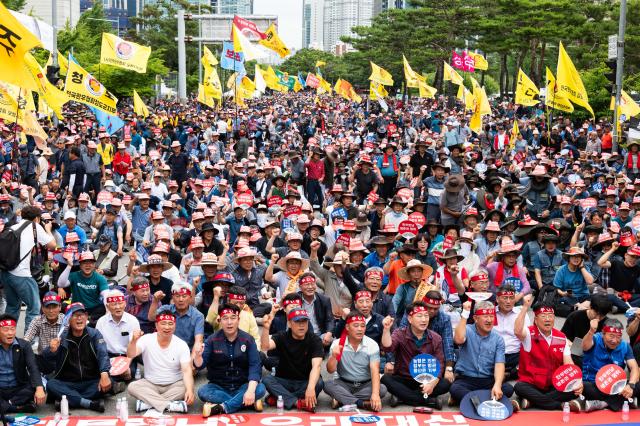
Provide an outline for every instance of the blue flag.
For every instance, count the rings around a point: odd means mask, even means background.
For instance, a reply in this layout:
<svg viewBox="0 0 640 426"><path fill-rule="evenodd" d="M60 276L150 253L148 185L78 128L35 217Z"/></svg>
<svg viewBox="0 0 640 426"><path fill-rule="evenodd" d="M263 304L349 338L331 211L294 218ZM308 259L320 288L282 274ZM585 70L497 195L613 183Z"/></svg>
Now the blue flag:
<svg viewBox="0 0 640 426"><path fill-rule="evenodd" d="M110 115L103 111L97 109L93 107L89 107L94 114L100 126L105 127L107 134L108 132L111 136L125 125L124 121L117 116L113 115Z"/></svg>
<svg viewBox="0 0 640 426"><path fill-rule="evenodd" d="M298 80L300 84L303 88L306 88L306 81L304 77L300 71L298 74Z"/></svg>
<svg viewBox="0 0 640 426"><path fill-rule="evenodd" d="M223 46L220 63L221 68L237 72L239 76L243 76L247 74L244 65L244 53L241 52L237 53L234 50L233 46L233 42L229 41L223 42Z"/></svg>

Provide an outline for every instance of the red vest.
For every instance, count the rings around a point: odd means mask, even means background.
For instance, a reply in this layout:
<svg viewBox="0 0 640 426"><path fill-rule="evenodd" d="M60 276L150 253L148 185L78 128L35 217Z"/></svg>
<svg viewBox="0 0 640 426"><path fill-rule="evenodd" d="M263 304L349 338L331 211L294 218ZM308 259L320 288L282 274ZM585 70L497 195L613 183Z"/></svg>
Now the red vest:
<svg viewBox="0 0 640 426"><path fill-rule="evenodd" d="M563 354L566 343L566 336L561 332L552 328L552 336L551 345L548 344L536 325L531 325L529 329L531 336L531 351L527 353L521 345L518 374L520 381L530 384L541 390L546 390L552 387L552 376L554 371L560 366L564 364L563 359Z"/></svg>

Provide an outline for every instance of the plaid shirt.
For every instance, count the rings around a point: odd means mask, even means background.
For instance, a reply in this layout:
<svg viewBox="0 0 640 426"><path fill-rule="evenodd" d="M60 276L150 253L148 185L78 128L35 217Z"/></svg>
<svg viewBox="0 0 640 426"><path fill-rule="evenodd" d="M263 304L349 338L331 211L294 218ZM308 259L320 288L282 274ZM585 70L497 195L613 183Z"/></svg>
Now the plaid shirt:
<svg viewBox="0 0 640 426"><path fill-rule="evenodd" d="M38 340L38 344L37 353L40 354L49 346L51 340L58 337L58 333L63 325L64 314L60 313L58 316L58 320L54 324L50 324L47 320L45 314L41 315L32 321L24 337L25 341L32 342L37 336Z"/></svg>

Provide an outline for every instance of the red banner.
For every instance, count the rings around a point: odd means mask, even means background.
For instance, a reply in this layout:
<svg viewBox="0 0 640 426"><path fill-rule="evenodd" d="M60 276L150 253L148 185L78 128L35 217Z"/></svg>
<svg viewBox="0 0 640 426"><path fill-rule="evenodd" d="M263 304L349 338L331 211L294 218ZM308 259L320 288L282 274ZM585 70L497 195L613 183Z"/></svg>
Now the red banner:
<svg viewBox="0 0 640 426"><path fill-rule="evenodd" d="M276 196L272 196L268 198L267 199L267 207L271 207L277 205L279 206L282 205L283 201L282 197Z"/></svg>
<svg viewBox="0 0 640 426"><path fill-rule="evenodd" d="M287 218L294 215L300 215L302 211L300 206L288 206L284 209L283 214L285 218Z"/></svg>
<svg viewBox="0 0 640 426"><path fill-rule="evenodd" d="M243 413L219 415L206 420L199 415L173 415L160 418L136 416L129 416L125 426L153 426L161 424L168 426L268 426L352 426L349 418L357 413L321 412L311 414L292 411L279 415L272 413ZM384 412L375 414L382 419L376 424L387 426L437 426L487 426L489 422L465 418L460 413L443 411L432 414L421 414L406 412ZM530 410L514 414L504 423L513 426L528 426L532 424L559 424L563 414L559 411L546 411ZM571 425L620 424L620 414L606 410L587 413L571 413ZM114 416L99 416L87 417L71 416L63 422L65 426L112 426L125 425ZM640 421L640 410L630 410L628 422L632 423ZM39 425L46 426L55 425L52 416L41 418Z"/></svg>
<svg viewBox="0 0 640 426"><path fill-rule="evenodd" d="M409 220L405 220L400 222L398 226L398 234L406 238L410 238L415 237L418 233L418 226L413 222Z"/></svg>
<svg viewBox="0 0 640 426"><path fill-rule="evenodd" d="M472 72L476 71L475 70L475 59L469 55L468 55L466 51L463 54L463 60L465 68L465 71Z"/></svg>
<svg viewBox="0 0 640 426"><path fill-rule="evenodd" d="M233 23L242 34L250 40L256 41L262 39L266 39L266 34L260 31L255 23L239 16L235 15L233 21ZM232 35L230 39L233 39Z"/></svg>
<svg viewBox="0 0 640 426"><path fill-rule="evenodd" d="M311 73L308 73L306 81L306 86L314 88L316 88L319 86L320 82L320 81L317 76Z"/></svg>
<svg viewBox="0 0 640 426"><path fill-rule="evenodd" d="M237 195L236 199L236 203L239 205L244 205L250 207L253 205L253 195L251 194L244 193L242 194Z"/></svg>
<svg viewBox="0 0 640 426"><path fill-rule="evenodd" d="M418 212L414 212L410 214L409 213L408 220L412 222L418 226L418 228L422 228L426 223L426 219L424 215L422 213Z"/></svg>

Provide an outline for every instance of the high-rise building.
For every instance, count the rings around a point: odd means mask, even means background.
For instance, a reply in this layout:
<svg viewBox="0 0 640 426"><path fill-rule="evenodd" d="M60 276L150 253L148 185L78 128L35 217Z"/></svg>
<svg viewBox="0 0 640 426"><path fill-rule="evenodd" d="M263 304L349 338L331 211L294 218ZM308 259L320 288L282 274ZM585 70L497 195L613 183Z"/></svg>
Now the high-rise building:
<svg viewBox="0 0 640 426"><path fill-rule="evenodd" d="M391 9L405 9L413 7L409 4L409 0L374 0L374 16L384 11Z"/></svg>
<svg viewBox="0 0 640 426"><path fill-rule="evenodd" d="M324 24L323 45L324 50L335 51L336 45L339 45L341 36L353 35L352 28L356 26L369 26L373 17L374 7L375 0L325 0L324 5L324 16L323 20ZM346 50L349 50L349 45Z"/></svg>
<svg viewBox="0 0 640 426"><path fill-rule="evenodd" d="M81 13L80 4L80 0L57 0L57 26L59 29L64 27L68 22L72 28L76 26ZM52 25L52 0L27 0L21 12L36 17L49 24Z"/></svg>
<svg viewBox="0 0 640 426"><path fill-rule="evenodd" d="M212 8L212 13L217 14L226 14L249 15L253 15L253 0L211 0L210 4ZM197 0L193 1L197 4Z"/></svg>
<svg viewBox="0 0 640 426"><path fill-rule="evenodd" d="M302 23L303 27L303 34L302 47L305 48L323 49L324 17L324 6L325 0L303 0L303 19Z"/></svg>

